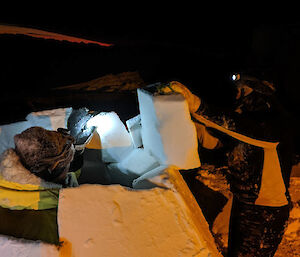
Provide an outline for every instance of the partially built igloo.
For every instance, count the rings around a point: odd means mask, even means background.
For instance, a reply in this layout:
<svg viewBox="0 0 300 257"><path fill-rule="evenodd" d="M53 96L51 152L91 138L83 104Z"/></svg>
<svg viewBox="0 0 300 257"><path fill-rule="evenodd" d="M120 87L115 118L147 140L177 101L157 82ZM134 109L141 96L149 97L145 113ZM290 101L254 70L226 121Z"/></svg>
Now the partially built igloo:
<svg viewBox="0 0 300 257"><path fill-rule="evenodd" d="M80 186L76 188L68 188L60 190L58 213L59 236L64 242L60 248L41 242L14 238L3 235L0 238L0 251L6 256L45 256L49 257L64 256L88 257L97 256L111 257L116 256L144 257L193 256L222 256L217 249L207 223L197 203L185 182L179 173L179 169L193 169L200 166L200 162L197 152L197 143L196 130L191 120L187 103L180 94L160 95L154 95L144 90L138 90L138 96L140 111L140 117L134 118L135 128L128 126L129 133L123 124L119 124L115 133L119 133L120 140L114 142L115 152L109 149L109 139L105 146L101 132L95 133L85 152L86 159L83 172L95 173L95 181L89 181L91 177L83 175ZM55 129L54 123L41 123L42 119L53 121L53 117L60 117L62 123L69 114L70 109L65 109L59 113L55 112L34 114L27 117L35 117L34 125L39 125L49 129ZM11 124L9 130L11 134L5 137L5 127L1 130L4 147L13 147L9 143L5 144L14 133ZM28 119L22 126L32 126L32 120ZM117 113L111 115L117 120ZM122 151L118 148L122 141ZM119 157L113 160L109 156Z"/></svg>

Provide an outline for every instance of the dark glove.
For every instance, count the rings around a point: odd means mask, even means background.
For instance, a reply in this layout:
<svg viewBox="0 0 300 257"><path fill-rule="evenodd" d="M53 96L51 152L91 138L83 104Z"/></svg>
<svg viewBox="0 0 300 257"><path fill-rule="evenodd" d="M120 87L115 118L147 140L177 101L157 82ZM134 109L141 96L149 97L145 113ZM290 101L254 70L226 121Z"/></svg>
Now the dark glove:
<svg viewBox="0 0 300 257"><path fill-rule="evenodd" d="M66 177L64 187L77 187L79 186L76 175L74 172L69 172Z"/></svg>

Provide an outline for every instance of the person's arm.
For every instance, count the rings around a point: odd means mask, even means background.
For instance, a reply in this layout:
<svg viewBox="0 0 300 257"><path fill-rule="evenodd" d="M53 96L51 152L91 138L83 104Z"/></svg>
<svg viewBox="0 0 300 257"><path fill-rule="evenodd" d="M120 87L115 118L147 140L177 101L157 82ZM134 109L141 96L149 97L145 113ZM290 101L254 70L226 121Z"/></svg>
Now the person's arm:
<svg viewBox="0 0 300 257"><path fill-rule="evenodd" d="M221 141L216 137L215 137L210 133L209 132L205 126L205 125L204 125L197 122L194 123L197 131L197 135L199 144L206 149L211 149L209 150L221 148L222 144Z"/></svg>

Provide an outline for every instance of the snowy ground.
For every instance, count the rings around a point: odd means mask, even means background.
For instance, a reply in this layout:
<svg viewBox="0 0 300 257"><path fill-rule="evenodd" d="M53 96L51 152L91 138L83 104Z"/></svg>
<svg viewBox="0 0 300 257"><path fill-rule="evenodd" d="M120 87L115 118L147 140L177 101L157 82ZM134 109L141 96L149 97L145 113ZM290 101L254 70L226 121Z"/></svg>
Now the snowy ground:
<svg viewBox="0 0 300 257"><path fill-rule="evenodd" d="M287 228L284 235L283 239L276 253L275 257L292 257L300 256L300 186L300 177L291 177L290 192L293 204L293 209L291 210Z"/></svg>
<svg viewBox="0 0 300 257"><path fill-rule="evenodd" d="M209 197L208 202L212 200L212 197L217 197L222 200L221 196L226 197L227 201L222 203L222 208L211 210L213 209L207 206L207 210L203 210L205 216L205 214L219 249L226 255L228 232L228 225L230 213L231 201L230 203L231 194L225 178L220 171L215 171L213 166L204 166L204 169L200 170L194 175L199 184L194 186L205 186L208 188L201 190L203 195L204 194ZM290 192L293 204L293 207L290 213L290 217L285 232L283 239L274 257L296 257L300 256L300 177L292 177L290 184ZM199 196L195 195L195 189L191 188L191 189L199 203ZM201 208L203 209L206 203L200 201ZM209 215L214 217L210 221ZM206 193L210 190L210 194Z"/></svg>

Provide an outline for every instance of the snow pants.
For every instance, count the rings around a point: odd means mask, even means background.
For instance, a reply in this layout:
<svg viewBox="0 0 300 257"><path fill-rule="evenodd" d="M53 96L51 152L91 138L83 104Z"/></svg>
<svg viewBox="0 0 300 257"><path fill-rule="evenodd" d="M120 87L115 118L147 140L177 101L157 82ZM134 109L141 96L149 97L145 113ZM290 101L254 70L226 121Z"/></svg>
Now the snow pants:
<svg viewBox="0 0 300 257"><path fill-rule="evenodd" d="M281 241L289 215L289 207L288 205L281 207L272 207L255 205L242 203L234 197L232 207L229 227L228 250L228 257L272 257L275 253Z"/></svg>

